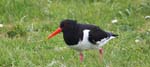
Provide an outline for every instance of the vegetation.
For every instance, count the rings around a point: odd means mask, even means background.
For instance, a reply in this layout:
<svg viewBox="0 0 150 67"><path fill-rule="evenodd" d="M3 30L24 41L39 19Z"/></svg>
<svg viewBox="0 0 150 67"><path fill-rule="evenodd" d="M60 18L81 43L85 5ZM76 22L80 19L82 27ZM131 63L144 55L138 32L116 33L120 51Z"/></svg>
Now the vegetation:
<svg viewBox="0 0 150 67"><path fill-rule="evenodd" d="M150 0L1 0L0 5L0 24L3 24L3 27L0 27L0 67L150 67L150 36L150 19L145 19L145 17L150 15ZM103 46L104 50L104 55L102 64L101 62L100 64L98 51L94 50L84 52L85 56L85 59L83 63L79 63L79 56L78 52L74 51L74 50L67 47L63 40L62 34L57 35L57 36L50 40L46 39L49 33L55 30L59 25L60 21L67 18L76 20L81 23L92 24L96 25L103 29L107 31L111 31L119 35L119 37L115 39L110 41L107 45ZM112 20L117 20L116 22L112 22Z"/></svg>

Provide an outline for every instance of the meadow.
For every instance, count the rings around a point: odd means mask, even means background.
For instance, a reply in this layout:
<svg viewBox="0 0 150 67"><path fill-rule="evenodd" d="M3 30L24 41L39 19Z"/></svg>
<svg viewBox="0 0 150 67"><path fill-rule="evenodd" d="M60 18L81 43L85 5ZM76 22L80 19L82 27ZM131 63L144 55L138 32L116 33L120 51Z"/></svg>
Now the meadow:
<svg viewBox="0 0 150 67"><path fill-rule="evenodd" d="M0 26L0 67L150 67L150 16L150 4L150 0L0 0L0 24L3 26ZM47 36L56 29L59 25L60 21L65 19L70 19L77 20L79 23L96 25L105 30L110 31L119 35L118 38L112 40L103 47L104 51L103 62L99 62L99 55L97 50L84 51L85 56L83 64L79 62L79 53L72 49L68 48L63 39L62 33L51 39L47 41ZM111 22L115 20L118 21Z"/></svg>

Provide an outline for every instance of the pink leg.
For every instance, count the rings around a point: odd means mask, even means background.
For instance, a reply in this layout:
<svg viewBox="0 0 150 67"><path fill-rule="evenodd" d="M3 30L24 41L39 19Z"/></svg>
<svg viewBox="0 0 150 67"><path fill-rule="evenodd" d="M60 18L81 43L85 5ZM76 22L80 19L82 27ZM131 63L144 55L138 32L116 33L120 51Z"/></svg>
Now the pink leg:
<svg viewBox="0 0 150 67"><path fill-rule="evenodd" d="M100 57L100 62L102 62L103 56L103 48L101 48L99 49Z"/></svg>
<svg viewBox="0 0 150 67"><path fill-rule="evenodd" d="M99 51L99 52L102 56L103 52L103 48L100 48Z"/></svg>
<svg viewBox="0 0 150 67"><path fill-rule="evenodd" d="M81 51L80 53L80 62L84 61L83 60L83 55Z"/></svg>

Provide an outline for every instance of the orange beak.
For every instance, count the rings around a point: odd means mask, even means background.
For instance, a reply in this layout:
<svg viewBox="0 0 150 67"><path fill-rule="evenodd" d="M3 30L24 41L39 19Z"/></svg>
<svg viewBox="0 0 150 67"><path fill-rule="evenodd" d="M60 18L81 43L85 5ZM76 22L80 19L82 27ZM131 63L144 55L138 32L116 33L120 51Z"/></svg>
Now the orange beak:
<svg viewBox="0 0 150 67"><path fill-rule="evenodd" d="M62 29L60 27L56 29L53 33L49 34L48 39L52 38L54 36L62 31Z"/></svg>

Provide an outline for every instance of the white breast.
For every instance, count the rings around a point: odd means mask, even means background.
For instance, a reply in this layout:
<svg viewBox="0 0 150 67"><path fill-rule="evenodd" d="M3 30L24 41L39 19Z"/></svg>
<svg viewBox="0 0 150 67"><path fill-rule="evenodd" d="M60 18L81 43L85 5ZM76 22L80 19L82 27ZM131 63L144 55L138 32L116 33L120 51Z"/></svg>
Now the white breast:
<svg viewBox="0 0 150 67"><path fill-rule="evenodd" d="M90 30L86 29L87 30L83 30L83 40L78 42L78 44L77 45L69 46L72 48L79 51L90 49L93 49L98 48L98 45L93 44L89 42L88 37L89 39L89 34Z"/></svg>

